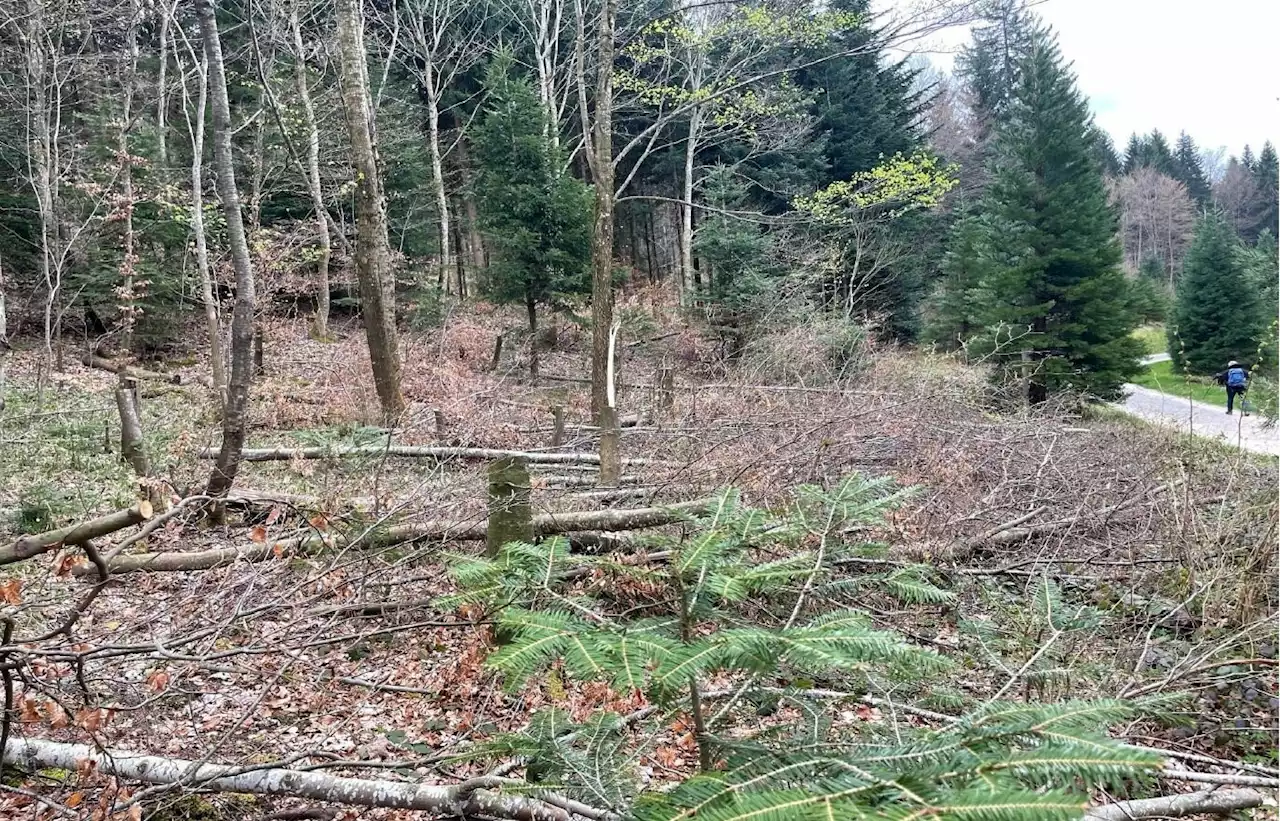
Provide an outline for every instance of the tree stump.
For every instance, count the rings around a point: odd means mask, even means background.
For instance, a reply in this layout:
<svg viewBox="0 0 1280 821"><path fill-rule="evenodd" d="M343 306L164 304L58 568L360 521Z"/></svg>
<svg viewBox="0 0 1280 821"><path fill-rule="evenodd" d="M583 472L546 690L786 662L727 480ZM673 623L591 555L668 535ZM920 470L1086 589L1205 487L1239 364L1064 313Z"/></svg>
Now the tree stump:
<svg viewBox="0 0 1280 821"><path fill-rule="evenodd" d="M621 464L618 422L616 408L607 406L602 409L600 416L600 471L598 479L598 486L604 488L617 487L620 480Z"/></svg>
<svg viewBox="0 0 1280 821"><path fill-rule="evenodd" d="M531 542L534 537L531 509L531 484L526 460L519 457L503 457L490 463L488 471L488 499L489 513L486 537L485 556L494 557L502 545L513 542Z"/></svg>
<svg viewBox="0 0 1280 821"><path fill-rule="evenodd" d="M491 370L496 371L500 363L503 345L503 334L499 334L496 338L491 363Z"/></svg>
<svg viewBox="0 0 1280 821"><path fill-rule="evenodd" d="M132 466L137 477L144 478L150 474L150 465L145 450L136 390L138 380L122 377L114 394L121 423L121 437L120 442L121 458Z"/></svg>
<svg viewBox="0 0 1280 821"><path fill-rule="evenodd" d="M256 327L253 333L253 352L254 372L256 376L261 376L265 375L264 352L264 335L261 327Z"/></svg>
<svg viewBox="0 0 1280 821"><path fill-rule="evenodd" d="M551 447L557 447L563 444L565 433L564 406L560 405L556 405L551 408L551 412L553 417L553 428L551 442Z"/></svg>
<svg viewBox="0 0 1280 821"><path fill-rule="evenodd" d="M659 368L657 373L656 394L655 398L657 407L660 413L666 414L671 412L674 407L674 368L664 362Z"/></svg>

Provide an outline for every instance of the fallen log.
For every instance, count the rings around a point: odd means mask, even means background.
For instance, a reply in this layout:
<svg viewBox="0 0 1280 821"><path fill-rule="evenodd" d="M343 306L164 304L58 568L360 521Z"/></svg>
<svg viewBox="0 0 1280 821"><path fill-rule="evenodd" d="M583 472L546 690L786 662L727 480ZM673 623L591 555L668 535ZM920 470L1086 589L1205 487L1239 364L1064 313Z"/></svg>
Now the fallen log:
<svg viewBox="0 0 1280 821"><path fill-rule="evenodd" d="M253 462L352 457L377 457L386 456L435 459L488 460L517 457L536 464L600 464L599 454L581 453L530 452L510 450L479 448L427 446L394 446L367 446L336 448L315 447L243 449L241 456L243 461ZM639 466L663 463L653 459L633 458L623 460L623 464ZM202 449L199 454L201 458L212 459L218 457L215 449Z"/></svg>
<svg viewBox="0 0 1280 821"><path fill-rule="evenodd" d="M304 556L326 549L338 549L355 546L384 547L415 541L481 541L486 539L487 519L463 523L431 522L397 525L373 531L351 540L334 533L317 534L265 543L185 553L161 553L117 556L107 564L111 573L192 571L216 568L240 561L257 562L278 558ZM604 533L651 528L685 521L689 515L707 511L715 499L702 499L659 507L569 512L537 515L533 519L534 536L541 537L590 531ZM584 541L591 546L609 546L614 541L594 534ZM77 577L96 573L92 566L78 566L72 570Z"/></svg>
<svg viewBox="0 0 1280 821"><path fill-rule="evenodd" d="M132 365L117 363L93 354L86 354L80 360L85 366L135 378L161 381L176 385L181 384L181 377L179 373L165 374L137 367Z"/></svg>
<svg viewBox="0 0 1280 821"><path fill-rule="evenodd" d="M597 819L616 818L612 814L552 796L543 799L498 793L494 788L516 783L505 779L475 779L451 786L430 785L340 777L319 772L272 768L249 768L156 756L123 750L106 749L34 738L10 739L3 750L3 762L32 772L51 768L74 772L85 762L92 762L98 771L129 781L215 791L302 797L347 805L428 811L448 817L490 817L536 821L571 821L575 814ZM569 805L564 808L549 801Z"/></svg>
<svg viewBox="0 0 1280 821"><path fill-rule="evenodd" d="M1177 818L1202 814L1226 814L1240 810L1261 806L1266 800L1260 791L1249 789L1233 790L1207 790L1198 792L1118 802L1089 809L1085 814L1086 821L1128 821L1132 819L1163 818Z"/></svg>
<svg viewBox="0 0 1280 821"><path fill-rule="evenodd" d="M39 534L24 536L9 545L0 548L0 565L13 563L68 545L80 545L86 542L146 521L152 517L152 505L146 501L141 501L133 507L63 528ZM97 572L91 566L89 572Z"/></svg>

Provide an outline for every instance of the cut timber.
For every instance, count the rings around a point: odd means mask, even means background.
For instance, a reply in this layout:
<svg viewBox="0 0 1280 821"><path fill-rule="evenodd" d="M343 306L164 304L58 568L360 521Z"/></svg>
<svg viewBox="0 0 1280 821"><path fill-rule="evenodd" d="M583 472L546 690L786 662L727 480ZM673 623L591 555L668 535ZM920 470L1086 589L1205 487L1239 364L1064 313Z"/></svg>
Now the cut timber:
<svg viewBox="0 0 1280 821"><path fill-rule="evenodd" d="M181 384L181 378L179 374L164 374L139 368L129 365L116 363L97 355L87 354L80 359L85 366L140 379L158 380L174 384Z"/></svg>
<svg viewBox="0 0 1280 821"><path fill-rule="evenodd" d="M1084 816L1085 821L1127 821L1131 819L1166 818L1177 818L1203 814L1215 814L1224 815L1240 810L1261 806L1266 800L1261 792L1249 789L1211 790L1160 797L1119 802L1089 809Z"/></svg>
<svg viewBox="0 0 1280 821"><path fill-rule="evenodd" d="M152 507L149 502L140 501L136 506L64 528L34 535L25 536L0 549L0 565L14 563L66 545L78 545L143 522L152 517ZM96 572L91 566L89 572Z"/></svg>
<svg viewBox="0 0 1280 821"><path fill-rule="evenodd" d="M255 462L346 457L378 457L382 456L490 461L507 457L520 457L532 464L600 464L600 457L596 454L577 453L527 452L497 449L424 446L373 446L338 448L331 449L322 447L245 449L241 454L243 461ZM623 464L639 466L662 463L652 459L625 459ZM201 458L216 458L217 451L205 449L200 452Z"/></svg>
<svg viewBox="0 0 1280 821"><path fill-rule="evenodd" d="M487 520L458 523L432 522L398 525L374 530L361 539L350 540L338 534L311 535L261 544L186 553L165 553L119 556L108 562L111 573L185 571L209 569L229 565L239 561L258 562L280 557L298 557L328 549L339 549L361 544L371 547L382 547L416 541L484 541L487 537ZM715 499L702 499L659 507L581 511L537 515L533 519L534 536L538 537L594 531L614 532L658 527L685 521L689 515L705 512L714 503ZM95 568L80 565L72 570L76 576L94 575ZM594 543L612 541L593 536L585 541Z"/></svg>
<svg viewBox="0 0 1280 821"><path fill-rule="evenodd" d="M450 787L338 777L324 773L272 768L244 771L243 767L205 763L33 738L10 738L3 752L3 762L32 772L53 769L75 772L85 762L92 762L98 771L124 780L158 784L181 784L186 788L256 794L294 796L349 805L419 810L450 817L489 817L538 821L568 821L582 809L599 818L611 817L580 805L565 809L534 798L496 793L491 788L502 786L502 779L487 780L479 784L474 780Z"/></svg>

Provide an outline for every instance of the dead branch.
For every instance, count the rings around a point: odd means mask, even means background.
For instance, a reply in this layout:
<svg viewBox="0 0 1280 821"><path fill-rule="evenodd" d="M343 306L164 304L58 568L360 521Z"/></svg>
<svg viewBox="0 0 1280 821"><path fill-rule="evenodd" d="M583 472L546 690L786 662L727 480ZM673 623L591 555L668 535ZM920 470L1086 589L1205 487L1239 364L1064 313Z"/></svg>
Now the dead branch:
<svg viewBox="0 0 1280 821"><path fill-rule="evenodd" d="M340 549L360 544L370 547L383 547L415 541L480 541L486 538L487 520L463 523L428 522L393 526L354 540L332 533L307 535L303 537L258 544L187 553L161 553L115 557L109 564L111 573L189 571L215 568L241 561L258 562L280 557L298 557L328 549ZM569 512L539 515L533 518L534 534L539 537L588 531L614 532L650 528L685 521L689 515L707 510L714 500L702 499L660 507ZM96 573L93 567L79 566L72 570L77 577ZM594 536L586 542L608 544L613 541Z"/></svg>
<svg viewBox="0 0 1280 821"><path fill-rule="evenodd" d="M1258 787L1273 789L1280 789L1280 778L1235 774L1206 773L1179 769L1168 767L1162 771L1162 777L1167 779L1191 782L1226 785Z"/></svg>
<svg viewBox="0 0 1280 821"><path fill-rule="evenodd" d="M93 762L100 772L132 781L219 791L292 796L357 806L423 810L453 817L485 816L536 821L571 821L573 812L530 797L502 794L486 788L499 784L442 786L339 777L322 773L276 768L250 770L224 765L198 762L33 738L11 739L3 751L4 762L33 771L52 768L74 771L85 761ZM595 818L617 818L609 812L589 808Z"/></svg>
<svg viewBox="0 0 1280 821"><path fill-rule="evenodd" d="M1235 790L1208 790L1192 793L1118 802L1090 809L1085 814L1086 821L1128 821L1132 819L1161 818L1167 817L1176 818L1206 813L1225 814L1239 810L1260 806L1266 801L1263 793L1250 789Z"/></svg>
<svg viewBox="0 0 1280 821"><path fill-rule="evenodd" d="M1104 522L1110 517L1148 500L1153 495L1170 489L1177 483L1170 483L1156 488L1148 493L1136 496L1123 502L1061 519L1030 525L1023 524L1029 519L1042 512L1045 508L1041 507L998 526L978 536L963 540L954 547L948 557L957 561L968 557L981 549L1016 544L1037 537L1072 529L1081 523L1093 521Z"/></svg>
<svg viewBox="0 0 1280 821"><path fill-rule="evenodd" d="M29 558L66 545L81 545L88 541L146 521L152 517L152 505L146 501L141 501L133 507L60 529L23 537L0 549L0 565L9 564ZM89 567L88 572L96 573L96 569Z"/></svg>
<svg viewBox="0 0 1280 821"><path fill-rule="evenodd" d="M417 458L473 460L492 460L511 457L521 457L531 463L552 464L578 464L599 465L599 454L578 453L529 452L510 450L456 447L412 446L394 446L375 446L332 448L317 447L245 449L242 453L242 460L251 462L274 461L288 461L296 459L322 459L348 457L378 457L387 456ZM640 466L663 463L657 459L623 459L624 464ZM199 453L201 458L212 459L217 457L217 450L205 449Z"/></svg>
<svg viewBox="0 0 1280 821"><path fill-rule="evenodd" d="M84 365L91 368L99 369L133 378L161 381L177 385L182 383L180 374L165 374L115 362L93 354L87 354L80 359Z"/></svg>

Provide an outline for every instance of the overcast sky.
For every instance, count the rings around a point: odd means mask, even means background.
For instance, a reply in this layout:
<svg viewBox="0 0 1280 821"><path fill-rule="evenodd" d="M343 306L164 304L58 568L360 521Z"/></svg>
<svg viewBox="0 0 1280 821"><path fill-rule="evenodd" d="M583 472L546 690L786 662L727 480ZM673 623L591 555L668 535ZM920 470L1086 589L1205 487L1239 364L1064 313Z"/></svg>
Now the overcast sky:
<svg viewBox="0 0 1280 821"><path fill-rule="evenodd" d="M1120 152L1133 132L1143 133L1158 127L1173 144L1180 130L1186 130L1202 149L1226 146L1229 154L1238 154L1247 142L1256 153L1265 139L1280 144L1280 62L1276 39L1280 26L1280 0L1213 0L1209 3L1172 3L1167 0L1045 0L1034 9L1056 31L1064 56L1073 63L1080 90L1088 96L1098 124L1111 134ZM966 31L952 30L931 44L930 60L950 71L954 49L968 40Z"/></svg>

